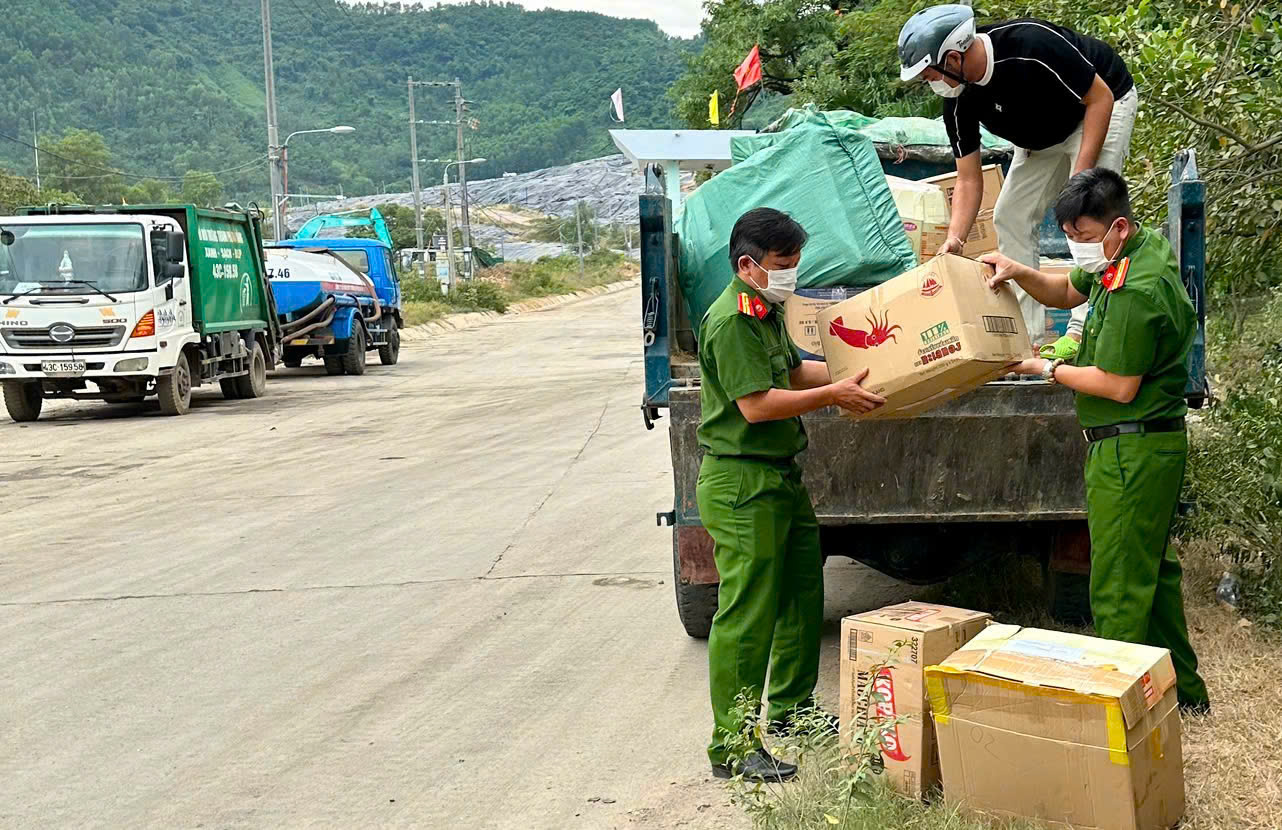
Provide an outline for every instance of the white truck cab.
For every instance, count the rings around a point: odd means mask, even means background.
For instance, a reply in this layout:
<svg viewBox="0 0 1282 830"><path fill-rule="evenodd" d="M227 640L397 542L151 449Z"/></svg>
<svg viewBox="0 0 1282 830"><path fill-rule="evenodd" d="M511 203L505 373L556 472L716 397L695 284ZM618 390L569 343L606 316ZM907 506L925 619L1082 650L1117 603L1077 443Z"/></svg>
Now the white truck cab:
<svg viewBox="0 0 1282 830"><path fill-rule="evenodd" d="M195 317L186 233L174 216L91 211L87 212L0 217L0 377L7 409L15 420L35 420L45 397L101 399L111 403L133 403L155 393L167 414L183 414L189 405L191 388L203 380L230 379L249 375L250 344L241 343L210 357ZM235 296L241 292L224 282L222 290ZM254 394L233 394L237 397L258 397Z"/></svg>

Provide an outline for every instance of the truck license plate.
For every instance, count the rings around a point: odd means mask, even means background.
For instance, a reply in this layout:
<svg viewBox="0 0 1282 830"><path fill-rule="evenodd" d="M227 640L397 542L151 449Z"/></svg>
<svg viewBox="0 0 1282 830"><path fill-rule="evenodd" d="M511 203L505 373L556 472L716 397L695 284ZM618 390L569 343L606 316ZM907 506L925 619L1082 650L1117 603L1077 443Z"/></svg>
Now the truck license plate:
<svg viewBox="0 0 1282 830"><path fill-rule="evenodd" d="M87 369L85 361L42 361L41 366L41 371L47 374L68 375L76 375L83 374Z"/></svg>

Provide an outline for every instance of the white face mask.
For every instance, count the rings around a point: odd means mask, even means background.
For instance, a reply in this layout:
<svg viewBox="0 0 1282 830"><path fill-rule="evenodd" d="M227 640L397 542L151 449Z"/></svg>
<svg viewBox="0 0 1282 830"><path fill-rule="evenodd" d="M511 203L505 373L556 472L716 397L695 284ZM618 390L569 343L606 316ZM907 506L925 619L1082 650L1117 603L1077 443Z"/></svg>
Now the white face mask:
<svg viewBox="0 0 1282 830"><path fill-rule="evenodd" d="M943 80L933 80L929 82L931 90L937 95L944 98L955 98L961 95L965 89L965 84L959 84L956 86L951 86Z"/></svg>
<svg viewBox="0 0 1282 830"><path fill-rule="evenodd" d="M750 283L761 295L768 302L777 304L783 302L795 293L798 271L797 266L789 269L771 270L766 269L749 256L750 261L767 274L768 284L766 288L761 288L754 283Z"/></svg>
<svg viewBox="0 0 1282 830"><path fill-rule="evenodd" d="M1091 273L1099 273L1103 271L1112 263L1113 259L1107 256L1105 252L1104 241L1112 230L1115 222L1099 242L1076 242L1071 239L1067 240L1072 259L1076 265L1084 271ZM1118 252L1122 249L1119 243Z"/></svg>

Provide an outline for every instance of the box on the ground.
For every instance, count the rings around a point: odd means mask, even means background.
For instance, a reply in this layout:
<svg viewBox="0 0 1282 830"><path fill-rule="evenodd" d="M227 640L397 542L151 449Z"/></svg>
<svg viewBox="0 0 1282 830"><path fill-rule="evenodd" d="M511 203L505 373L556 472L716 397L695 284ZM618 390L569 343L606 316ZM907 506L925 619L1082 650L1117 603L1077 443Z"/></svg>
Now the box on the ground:
<svg viewBox="0 0 1282 830"><path fill-rule="evenodd" d="M940 780L938 754L926 694L924 668L939 662L981 631L988 624L989 614L938 605L910 602L844 618L841 632L839 717L843 739L849 741L855 729L875 729L884 724L887 728L882 738L882 764L894 788L917 798L929 792ZM898 717L904 721L889 726Z"/></svg>
<svg viewBox="0 0 1282 830"><path fill-rule="evenodd" d="M992 164L982 167L983 193L980 204L980 212L994 210L1004 182L1004 176L1000 165ZM959 176L955 172L923 179L922 182L938 186L944 193L950 211Z"/></svg>
<svg viewBox="0 0 1282 830"><path fill-rule="evenodd" d="M937 731L946 799L989 814L1034 818L1058 827L1101 830L1165 830L1177 824L1185 809L1180 727L1173 665L1166 649L1010 625L992 625L937 666L926 668L928 693Z"/></svg>
<svg viewBox="0 0 1282 830"><path fill-rule="evenodd" d="M947 225L951 214L943 190L936 184L886 175L887 180L906 234L918 261L922 261L923 251L922 244L924 231L940 224Z"/></svg>
<svg viewBox="0 0 1282 830"><path fill-rule="evenodd" d="M832 380L837 382L869 368L863 387L888 399L886 404L861 417L910 417L939 405L1006 373L1011 364L1034 356L1024 320L1012 290L1005 284L995 293L986 283L993 270L988 265L954 255L944 255L856 296L821 310L818 316L820 338Z"/></svg>
<svg viewBox="0 0 1282 830"><path fill-rule="evenodd" d="M783 310L786 329L790 337L801 353L803 359L823 360L823 353L817 319L818 313L829 306L854 296L866 289L851 287L838 286L826 288L799 289L785 301Z"/></svg>

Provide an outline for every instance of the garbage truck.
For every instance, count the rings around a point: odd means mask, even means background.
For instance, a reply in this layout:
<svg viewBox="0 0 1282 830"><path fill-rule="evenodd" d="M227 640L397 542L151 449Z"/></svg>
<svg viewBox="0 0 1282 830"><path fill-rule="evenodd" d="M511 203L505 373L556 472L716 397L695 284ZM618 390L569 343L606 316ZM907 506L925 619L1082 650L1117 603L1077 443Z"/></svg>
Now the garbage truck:
<svg viewBox="0 0 1282 830"><path fill-rule="evenodd" d="M395 365L399 359L403 319L401 286L393 263L390 242L379 239L351 238L297 238L282 241L267 249L272 286L284 335L282 361L287 368L297 368L307 356L321 359L329 375L364 375L368 352L376 351L382 365Z"/></svg>
<svg viewBox="0 0 1282 830"><path fill-rule="evenodd" d="M802 417L810 447L799 461L819 519L823 556L847 556L906 583L922 585L939 582L1003 553L1025 553L1042 560L1048 610L1064 622L1088 620L1089 542L1082 471L1086 450L1069 390L1037 380L992 382L959 399L911 418L854 419L831 407ZM740 156L748 167L739 177L754 193L709 190L710 198L691 196L678 214L658 164L647 168L647 192L640 197L642 353L646 383L640 410L648 430L667 412L674 487L674 508L657 514L656 523L670 526L676 609L688 636L706 638L717 603L719 579L711 539L700 520L695 491L702 455L696 435L701 420L697 309L690 299L714 297L724 285L701 284L720 257L727 239L714 238L746 208L761 203L826 220L805 222L812 236L801 264L802 282L827 260L854 259L876 246L842 253L838 248L860 234L880 233L889 248L899 244L882 225L876 206L887 198L875 190L875 174L917 179L951 172L951 154L885 141L852 187L827 168L819 145L804 147L797 165L812 172L781 180L789 166L779 152L753 167L751 154ZM1166 227L1199 319L1186 396L1193 407L1200 406L1208 394L1204 365L1204 188L1192 151L1181 151L1172 164ZM830 144L839 165L858 157L862 150L847 132ZM895 275L866 266L841 277L854 288ZM1052 224L1044 225L1042 249L1067 246ZM843 192L841 204L829 203L824 192L835 185ZM671 151L653 151L674 171ZM708 209L724 195L724 217ZM1008 164L1010 157L986 156L985 160ZM878 264L886 272L893 259ZM715 184L725 171L699 189Z"/></svg>
<svg viewBox="0 0 1282 830"><path fill-rule="evenodd" d="M168 204L129 206L50 206L20 209L18 215L0 217L0 383L7 412L17 422L35 421L46 398L95 399L114 404L138 403L153 395L166 415L182 415L190 409L193 389L216 382L227 400L262 397L279 348L279 327L263 268L261 218L259 212Z"/></svg>

